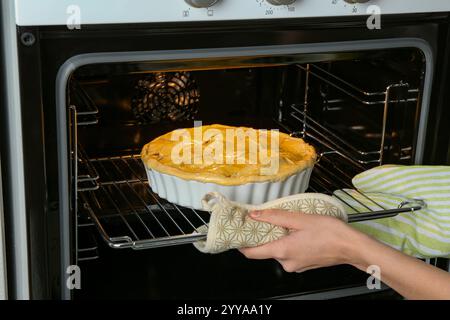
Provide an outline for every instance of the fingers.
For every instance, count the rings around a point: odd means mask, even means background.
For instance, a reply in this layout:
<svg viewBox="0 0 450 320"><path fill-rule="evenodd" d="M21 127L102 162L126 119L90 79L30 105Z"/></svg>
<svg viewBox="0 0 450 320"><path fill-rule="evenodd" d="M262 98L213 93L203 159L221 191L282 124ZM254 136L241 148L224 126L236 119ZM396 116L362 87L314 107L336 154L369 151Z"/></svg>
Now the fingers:
<svg viewBox="0 0 450 320"><path fill-rule="evenodd" d="M273 259L279 262L283 269L288 273L297 272L299 273L319 267L314 265L308 265L306 261L299 260L298 258L290 257L284 252L287 250L283 250L283 246L272 242L258 247L250 248L239 249L240 252L243 253L246 258L258 260Z"/></svg>
<svg viewBox="0 0 450 320"><path fill-rule="evenodd" d="M309 266L304 266L300 268L296 269L290 272L302 273L307 271L316 269L322 267L318 265L311 265Z"/></svg>
<svg viewBox="0 0 450 320"><path fill-rule="evenodd" d="M285 247L280 240L277 240L260 246L249 248L242 248L238 250L248 258L251 259L255 259L259 260L275 258L275 259L280 258L284 255Z"/></svg>
<svg viewBox="0 0 450 320"><path fill-rule="evenodd" d="M307 260L300 259L295 259L291 257L282 258L283 254L276 251L278 248L270 246L273 243L269 243L269 244L258 247L241 249L239 251L244 254L246 258L258 260L273 259L279 262L282 267L286 272L290 273L294 272L301 273L310 270L315 269L321 267L318 265L309 265ZM280 257L276 256L280 255Z"/></svg>
<svg viewBox="0 0 450 320"><path fill-rule="evenodd" d="M296 212L297 213L282 210L269 209L271 210L253 211L249 213L250 217L255 220L265 222L290 229L294 229L298 230L301 229L303 224L307 218L305 214Z"/></svg>

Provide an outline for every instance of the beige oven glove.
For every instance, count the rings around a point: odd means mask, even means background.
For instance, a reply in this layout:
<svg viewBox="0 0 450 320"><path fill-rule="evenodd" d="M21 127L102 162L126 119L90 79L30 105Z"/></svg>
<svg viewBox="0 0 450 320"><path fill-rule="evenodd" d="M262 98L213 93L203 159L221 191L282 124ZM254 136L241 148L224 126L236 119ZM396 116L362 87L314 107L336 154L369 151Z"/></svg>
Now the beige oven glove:
<svg viewBox="0 0 450 320"><path fill-rule="evenodd" d="M193 244L197 249L204 253L220 253L232 249L258 246L278 239L288 234L289 230L285 228L273 225L268 223L255 221L248 216L249 212L254 210L275 209L281 209L293 212L298 211L309 214L317 214L333 216L347 222L347 216L343 206L335 199L327 195L315 193L306 193L291 196L268 202L261 205L250 205L233 202L229 200L219 193L212 192L205 195L202 201L204 209L211 213L209 225L200 227L196 232L208 234L206 240L199 241Z"/></svg>

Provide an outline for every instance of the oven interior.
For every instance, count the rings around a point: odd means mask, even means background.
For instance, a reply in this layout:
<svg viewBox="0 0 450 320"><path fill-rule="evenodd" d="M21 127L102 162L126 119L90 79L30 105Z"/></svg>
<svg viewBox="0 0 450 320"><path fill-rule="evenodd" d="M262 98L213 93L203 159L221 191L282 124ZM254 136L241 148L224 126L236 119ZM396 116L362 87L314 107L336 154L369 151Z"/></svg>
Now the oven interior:
<svg viewBox="0 0 450 320"><path fill-rule="evenodd" d="M80 67L71 76L67 88L67 108L70 118L73 190L75 260L82 265L86 275L79 297L198 298L262 298L291 295L299 292L319 290L323 287L355 285L366 278L358 272L342 267L333 268L333 277L326 276L327 269L306 272L301 275L285 273L274 261L248 261L236 251L207 257L199 252L190 244L205 235L192 234L196 228L208 222L208 213L177 206L160 198L151 191L139 155L142 146L159 135L178 128L194 126L194 120L207 124L217 123L258 128L274 128L303 138L315 146L320 156L313 173L309 191L332 194L335 189L352 188L351 180L354 175L371 167L389 163L406 164L415 163L425 68L424 56L420 50L411 48L372 51L268 57L213 59L157 62L151 61L93 64ZM379 208L357 213L360 220L391 216L397 213Z"/></svg>

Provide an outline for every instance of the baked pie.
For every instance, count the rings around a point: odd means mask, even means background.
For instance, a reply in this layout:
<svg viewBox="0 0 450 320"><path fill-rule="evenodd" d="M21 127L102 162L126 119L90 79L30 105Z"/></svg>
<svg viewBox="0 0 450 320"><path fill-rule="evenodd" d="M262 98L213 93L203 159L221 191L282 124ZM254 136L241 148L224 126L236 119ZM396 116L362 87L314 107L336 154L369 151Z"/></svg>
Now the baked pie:
<svg viewBox="0 0 450 320"><path fill-rule="evenodd" d="M258 204L281 197L303 192L307 189L310 175L316 159L316 153L314 148L301 139L273 130L256 129L244 127L235 127L216 124L175 130L159 137L144 146L141 153L141 159L145 165L152 189L162 197L178 204L199 209L202 207L201 200L206 193L213 191L221 192L231 200L251 204Z"/></svg>

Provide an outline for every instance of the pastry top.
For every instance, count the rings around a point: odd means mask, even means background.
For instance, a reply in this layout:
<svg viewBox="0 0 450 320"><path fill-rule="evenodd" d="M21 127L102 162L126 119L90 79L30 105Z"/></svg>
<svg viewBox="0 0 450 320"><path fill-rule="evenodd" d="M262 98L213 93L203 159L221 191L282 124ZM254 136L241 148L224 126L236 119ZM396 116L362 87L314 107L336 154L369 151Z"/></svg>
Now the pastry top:
<svg viewBox="0 0 450 320"><path fill-rule="evenodd" d="M261 130L244 127L234 127L215 124L206 126L175 130L159 137L144 146L141 154L141 158L147 168L183 179L230 186L256 182L271 182L283 180L301 171L314 165L316 158L315 149L300 138L295 138L275 130Z"/></svg>

